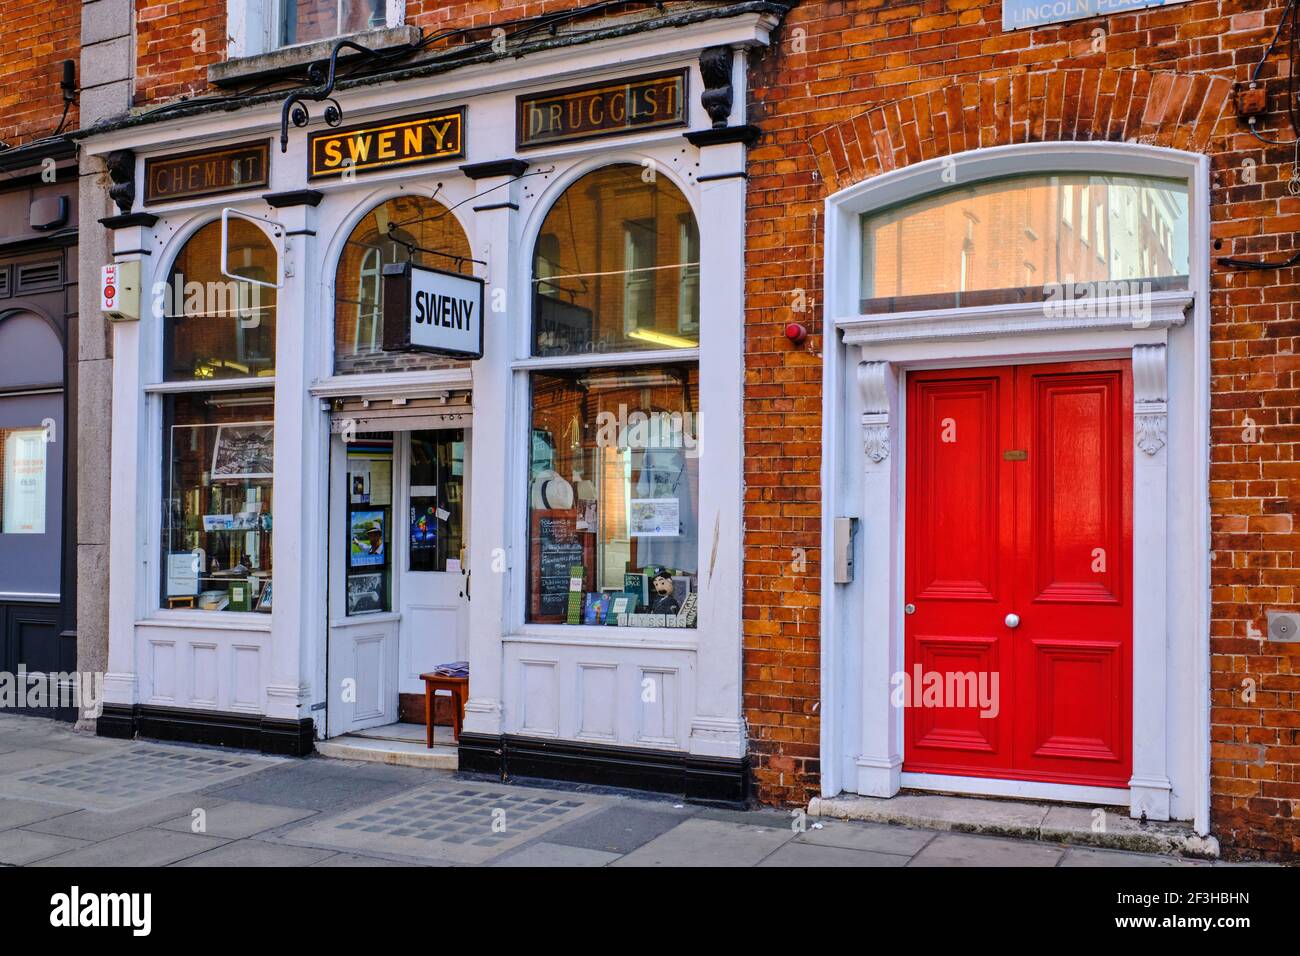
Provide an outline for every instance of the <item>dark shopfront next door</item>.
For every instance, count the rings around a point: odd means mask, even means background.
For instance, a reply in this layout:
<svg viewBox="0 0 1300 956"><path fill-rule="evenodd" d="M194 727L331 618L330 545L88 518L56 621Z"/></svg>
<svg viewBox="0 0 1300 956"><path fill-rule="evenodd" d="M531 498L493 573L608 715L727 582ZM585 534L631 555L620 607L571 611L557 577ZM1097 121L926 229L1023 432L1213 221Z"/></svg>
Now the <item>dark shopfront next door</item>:
<svg viewBox="0 0 1300 956"><path fill-rule="evenodd" d="M62 556L64 547L65 432L62 343L49 321L29 311L0 311L0 670L12 674L44 675L73 672L76 665L75 635L64 635ZM25 695L0 704L29 713L75 720L75 710L24 706L34 699ZM22 694L34 682L9 679L5 683Z"/></svg>

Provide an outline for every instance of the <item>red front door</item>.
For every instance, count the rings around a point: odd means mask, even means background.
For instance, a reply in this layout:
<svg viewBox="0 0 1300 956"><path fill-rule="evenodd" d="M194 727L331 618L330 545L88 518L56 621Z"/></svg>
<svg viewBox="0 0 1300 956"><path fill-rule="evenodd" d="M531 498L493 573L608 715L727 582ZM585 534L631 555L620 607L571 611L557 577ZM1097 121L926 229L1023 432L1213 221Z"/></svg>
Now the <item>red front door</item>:
<svg viewBox="0 0 1300 956"><path fill-rule="evenodd" d="M905 771L1124 787L1131 773L1132 606L1132 409L1130 364L1114 361L917 372L908 377L905 674L895 677L894 701L905 708Z"/></svg>

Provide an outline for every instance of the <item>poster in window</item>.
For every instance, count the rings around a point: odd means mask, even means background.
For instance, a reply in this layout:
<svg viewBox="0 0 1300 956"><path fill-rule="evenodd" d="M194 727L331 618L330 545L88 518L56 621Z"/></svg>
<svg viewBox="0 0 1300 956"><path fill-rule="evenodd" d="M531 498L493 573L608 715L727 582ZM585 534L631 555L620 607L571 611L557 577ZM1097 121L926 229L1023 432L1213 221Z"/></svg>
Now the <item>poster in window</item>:
<svg viewBox="0 0 1300 956"><path fill-rule="evenodd" d="M43 534L45 530L46 474L46 438L44 430L37 428L11 432L5 437L4 448L3 525L0 529L3 533Z"/></svg>
<svg viewBox="0 0 1300 956"><path fill-rule="evenodd" d="M678 498L635 498L630 500L630 508L628 514L629 532L632 537L676 537L680 532L680 503Z"/></svg>
<svg viewBox="0 0 1300 956"><path fill-rule="evenodd" d="M229 424L218 426L214 445L211 477L213 481L271 478L273 470L273 422Z"/></svg>
<svg viewBox="0 0 1300 956"><path fill-rule="evenodd" d="M383 566L386 562L385 531L384 525L385 513L381 510L358 510L350 513L350 544L349 567Z"/></svg>
<svg viewBox="0 0 1300 956"><path fill-rule="evenodd" d="M347 615L375 611L382 611L384 607L384 572L366 573L349 575L347 579Z"/></svg>

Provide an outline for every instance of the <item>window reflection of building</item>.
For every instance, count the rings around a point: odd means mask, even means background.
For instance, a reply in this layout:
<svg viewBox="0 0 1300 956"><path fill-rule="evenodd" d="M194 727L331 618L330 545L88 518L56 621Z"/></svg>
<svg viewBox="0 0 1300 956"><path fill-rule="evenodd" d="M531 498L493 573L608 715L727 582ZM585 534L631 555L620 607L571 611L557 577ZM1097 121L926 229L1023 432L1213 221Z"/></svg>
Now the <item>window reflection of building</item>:
<svg viewBox="0 0 1300 956"><path fill-rule="evenodd" d="M650 612L650 578L659 570L671 578L679 607L695 589L698 566L698 434L699 370L695 361L601 366L597 358L577 366L530 373L532 463L529 472L529 621L540 623L577 623L567 604L568 573L580 564L583 611L619 598L626 614ZM699 228L683 195L662 176L645 182L640 166L616 165L595 170L574 183L555 201L542 226L534 254L533 354L561 357L699 346ZM585 623L612 623L583 613ZM689 626L675 619L655 626Z"/></svg>
<svg viewBox="0 0 1300 956"><path fill-rule="evenodd" d="M367 214L353 229L344 246L335 275L335 371L342 374L393 369L394 364L407 369L446 366L451 361L441 356L414 353L388 354L383 350L383 266L410 261L424 267L471 274L470 249L467 237L454 214L435 200L418 196L401 196L384 202Z"/></svg>
<svg viewBox="0 0 1300 956"><path fill-rule="evenodd" d="M988 181L957 188L864 219L864 311L892 311L1039 300L1048 285L1123 280L1153 280L1156 289L1187 282L1188 250L1174 248L1173 236L1186 233L1187 210L1186 189L1181 184L1138 176L1035 175Z"/></svg>

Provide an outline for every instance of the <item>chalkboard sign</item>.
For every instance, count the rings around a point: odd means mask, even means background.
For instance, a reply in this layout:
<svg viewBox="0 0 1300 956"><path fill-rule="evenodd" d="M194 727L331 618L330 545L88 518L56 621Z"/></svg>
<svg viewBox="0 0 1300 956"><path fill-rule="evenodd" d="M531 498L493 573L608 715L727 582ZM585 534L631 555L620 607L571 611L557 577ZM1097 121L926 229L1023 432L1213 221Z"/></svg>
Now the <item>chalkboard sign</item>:
<svg viewBox="0 0 1300 956"><path fill-rule="evenodd" d="M535 622L563 623L566 619L571 569L576 566L584 567L583 591L592 589L591 584L594 579L594 535L576 530L577 514L572 510L536 510L531 513L531 536L530 619Z"/></svg>

